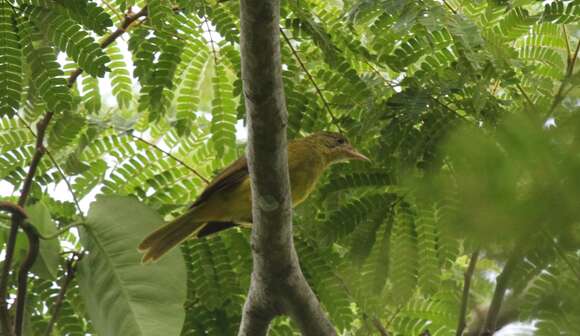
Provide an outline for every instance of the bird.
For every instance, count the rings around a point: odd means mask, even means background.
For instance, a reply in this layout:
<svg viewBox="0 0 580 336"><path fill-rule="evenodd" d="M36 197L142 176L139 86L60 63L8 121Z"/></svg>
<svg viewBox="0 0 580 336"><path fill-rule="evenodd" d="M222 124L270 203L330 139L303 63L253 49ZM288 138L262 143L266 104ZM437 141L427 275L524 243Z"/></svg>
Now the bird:
<svg viewBox="0 0 580 336"><path fill-rule="evenodd" d="M199 238L211 235L236 226L251 223L252 219L251 188L247 161L246 156L242 156L227 167L212 180L185 213L166 224L150 234L139 244L138 250L143 253L142 262L147 263L156 261L173 248L188 238ZM294 139L288 143L288 166L293 207L302 203L315 188L317 182L327 168L334 163L352 160L359 160L370 161L367 157L357 151L343 134L325 131L321 131L302 138Z"/></svg>

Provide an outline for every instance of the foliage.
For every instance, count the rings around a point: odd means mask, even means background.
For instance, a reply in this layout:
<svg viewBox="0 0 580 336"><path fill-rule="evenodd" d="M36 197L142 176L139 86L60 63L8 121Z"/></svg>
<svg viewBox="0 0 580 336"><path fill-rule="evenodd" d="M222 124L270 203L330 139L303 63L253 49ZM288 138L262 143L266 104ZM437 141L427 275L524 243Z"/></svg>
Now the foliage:
<svg viewBox="0 0 580 336"><path fill-rule="evenodd" d="M185 269L181 255L176 251L172 253L162 262L152 265L134 266L139 264L140 254L134 249L127 249L126 246L135 246L147 232L157 227L163 221L160 217L134 199L116 196L100 197L92 206L87 218L87 224L81 231L83 244L91 253L80 261L78 278L80 290L96 333L102 334L157 335L161 333L175 334L179 331L184 318L182 307L185 300ZM149 289L156 287L152 294Z"/></svg>
<svg viewBox="0 0 580 336"><path fill-rule="evenodd" d="M476 328L495 290L495 278L516 250L520 258L509 280L505 307L518 307L507 321L534 321L537 335L578 334L580 249L578 149L580 81L578 59L580 7L577 1L355 0L291 0L282 3L281 42L289 134L292 138L322 129L343 131L373 162L336 164L326 173L313 195L295 211L295 242L305 275L342 335L377 335L377 322L394 335L456 335L465 272L472 251L481 250L468 301L468 329ZM36 149L37 123L48 113L54 113L44 142L48 155L40 162L27 205L31 223L44 235L58 238L41 242L41 256L32 271L27 308L27 329L42 335L52 316L51 306L65 277L68 252L87 252L68 291L51 335L143 335L147 334L232 335L237 328L252 269L248 230L240 228L184 244L179 252L154 266L140 266L136 245L147 231L186 210L212 176L244 152L244 105L239 52L239 3L235 1L184 1L0 0L0 183L2 201L17 199ZM100 45L129 17L145 6L148 14L134 21L104 50ZM278 319L270 332L274 335L293 335L296 328L286 319ZM20 234L15 257L18 266L27 252L26 240ZM7 222L0 216L0 243L5 241ZM71 80L76 68L84 70L77 81ZM100 197L83 218L96 194ZM12 295L16 280L10 278ZM179 290L167 290L168 282Z"/></svg>

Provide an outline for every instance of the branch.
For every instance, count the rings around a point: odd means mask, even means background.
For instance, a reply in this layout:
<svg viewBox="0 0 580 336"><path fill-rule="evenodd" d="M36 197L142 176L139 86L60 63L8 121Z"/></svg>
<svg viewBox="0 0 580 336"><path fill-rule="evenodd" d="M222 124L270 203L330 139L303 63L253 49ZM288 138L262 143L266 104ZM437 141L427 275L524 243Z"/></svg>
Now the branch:
<svg viewBox="0 0 580 336"><path fill-rule="evenodd" d="M468 267L464 274L464 284L461 303L458 325L456 333L456 336L462 336L464 330L466 326L466 320L468 304L469 294L471 282L476 266L478 259L480 251L478 248L472 254L469 262Z"/></svg>
<svg viewBox="0 0 580 336"><path fill-rule="evenodd" d="M253 269L250 288L243 310L238 336L257 336L266 335L270 323L276 315L288 314L304 335L337 335L305 278L300 268L292 237L292 215L287 156L287 115L282 82L279 28L280 0L241 0L241 36L240 40L243 86L248 122L248 142L247 153L252 192L252 205L253 221L251 242L253 259Z"/></svg>
<svg viewBox="0 0 580 336"><path fill-rule="evenodd" d="M19 227L24 228L30 243L27 257L20 270L22 270L29 259L35 259L38 251L38 244L34 244L34 237L30 235L30 232L25 229L24 217L17 215L13 215L8 239L6 243L6 254L2 271L0 278L0 323L2 331L5 335L13 335L11 327L6 299L8 291L8 285L10 269L12 265L17 235ZM47 112L43 118L37 125L37 130L36 148L26 177L24 181L20 196L18 200L18 205L23 208L28 198L36 171L45 151L43 141L46 129L53 115L53 112ZM20 291L20 272L19 274L19 286L17 300L17 307L24 304L26 291ZM17 317L15 327L16 335L19 336L18 331L22 328L18 323L19 321ZM36 248L35 252L32 250Z"/></svg>
<svg viewBox="0 0 580 336"><path fill-rule="evenodd" d="M18 315L18 309L23 309L25 304L27 277L27 262L33 262L38 252L38 235L32 232L33 228L25 223L23 217L17 215L12 217L12 221L6 246L6 254L2 271L0 275L0 327L3 334L7 336L13 335L6 298L8 291L8 282L14 253L15 245L19 227L22 227L27 235L30 242L30 246L27 257L20 269L18 278L17 314L14 329L16 336L20 336L20 332L22 327L22 320ZM24 180L18 203L21 208L26 204L38 166L46 151L43 143L48 125L54 115L54 111L48 111L41 120L37 123L36 146L29 168L28 172ZM147 7L145 7L137 13L133 15L128 15L116 31L112 33L100 43L100 47L105 48L114 42L117 38L121 36L132 23L139 18L147 15ZM83 70L79 67L70 76L67 83L69 87L72 87Z"/></svg>
<svg viewBox="0 0 580 336"><path fill-rule="evenodd" d="M325 107L334 123L341 133L344 133L339 124L337 119L332 111L329 106L329 105L322 92L308 70L295 49L292 45L289 39L282 28L280 28L280 32L289 48L291 49L292 53L314 87L317 93L321 99Z"/></svg>
<svg viewBox="0 0 580 336"><path fill-rule="evenodd" d="M116 30L107 37L100 43L100 47L103 49L107 48L112 43L123 34L126 32L130 25L134 23L138 19L147 15L148 11L147 6L145 6L138 12L134 14L125 16L125 19ZM76 81L78 77L83 71L81 68L77 68L70 76L68 80L68 86L71 87Z"/></svg>
<svg viewBox="0 0 580 336"><path fill-rule="evenodd" d="M14 216L17 215L27 219L27 215L25 211L20 205L5 201L0 201L0 211L4 211L9 212Z"/></svg>
<svg viewBox="0 0 580 336"><path fill-rule="evenodd" d="M76 273L78 263L83 256L83 254L74 253L71 257L67 262L66 267L66 273L58 295L55 301L53 308L53 312L50 320L44 332L43 336L51 336L53 327L60 313L65 297L67 291Z"/></svg>
<svg viewBox="0 0 580 336"><path fill-rule="evenodd" d="M517 265L521 261L522 256L517 245L516 247L507 261L501 273L496 277L496 286L490 306L488 310L482 334L482 336L490 336L494 334L497 329L498 319L506 291L508 283Z"/></svg>
<svg viewBox="0 0 580 336"><path fill-rule="evenodd" d="M573 54L567 54L567 60L566 73L564 77L561 82L560 86L556 94L548 112L545 117L546 118L550 117L553 113L557 106L564 100L565 96L564 91L565 87L570 79L573 75L575 66L580 50L580 42L579 40Z"/></svg>
<svg viewBox="0 0 580 336"><path fill-rule="evenodd" d="M388 332L382 324L377 318L372 318L372 322L375 327L381 336L389 336L389 334Z"/></svg>
<svg viewBox="0 0 580 336"><path fill-rule="evenodd" d="M15 324L15 336L21 336L22 332L26 302L27 287L28 273L34 264L39 252L39 236L37 230L30 224L22 220L21 220L19 224L27 236L29 247L27 254L19 269L17 282L18 283L16 309ZM15 221L19 221L16 218Z"/></svg>
<svg viewBox="0 0 580 336"><path fill-rule="evenodd" d="M49 151L45 148L46 155L48 156L53 165L54 165L64 181L72 197L80 216L84 219L84 215L80 207L79 201L69 181L68 180L66 175L56 160ZM16 117L22 122L32 135L36 138L37 136L30 125L23 119L20 115L16 114Z"/></svg>
<svg viewBox="0 0 580 336"><path fill-rule="evenodd" d="M522 299L525 295L512 295L507 297L502 304L497 320L496 327L495 326L496 331L501 329L510 324L517 321L520 315L519 307L521 307L523 303ZM480 307L474 307L474 317L466 329L464 336L481 336L484 323L489 307Z"/></svg>

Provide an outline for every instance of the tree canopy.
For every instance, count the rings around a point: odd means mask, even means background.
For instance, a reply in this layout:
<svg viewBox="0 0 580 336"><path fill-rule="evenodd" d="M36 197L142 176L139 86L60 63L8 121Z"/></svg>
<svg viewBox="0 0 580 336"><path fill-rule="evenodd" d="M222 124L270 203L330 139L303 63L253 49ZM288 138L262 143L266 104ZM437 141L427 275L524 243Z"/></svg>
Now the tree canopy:
<svg viewBox="0 0 580 336"><path fill-rule="evenodd" d="M579 81L580 5L578 1L484 0L407 1L383 0L282 0L280 40L289 139L325 129L342 132L373 161L333 165L308 200L294 210L294 239L303 273L340 335L462 335L475 335L519 321L535 325L533 335L580 335L580 158ZM0 238L2 263L0 323L21 316L24 335L234 335L238 329L252 269L249 229L237 228L207 238L188 241L157 264L142 266L136 246L152 229L186 209L218 170L244 154L246 113L241 78L239 2L231 0L0 0ZM299 331L288 319L278 318L269 332L273 335L294 335ZM27 263L34 236L40 238L39 256L29 270ZM18 313L17 289L28 283L26 302ZM27 230L15 236L14 222ZM96 197L87 212L84 205Z"/></svg>

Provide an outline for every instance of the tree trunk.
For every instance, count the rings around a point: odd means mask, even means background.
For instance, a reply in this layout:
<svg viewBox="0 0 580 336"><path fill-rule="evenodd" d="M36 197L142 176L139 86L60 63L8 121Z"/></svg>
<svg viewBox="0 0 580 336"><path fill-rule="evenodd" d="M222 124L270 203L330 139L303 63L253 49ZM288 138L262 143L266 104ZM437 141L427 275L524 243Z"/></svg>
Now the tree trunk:
<svg viewBox="0 0 580 336"><path fill-rule="evenodd" d="M292 210L287 158L287 115L282 80L279 31L279 0L241 0L241 50L243 86L248 122L248 145L247 154L252 187L253 217L252 241L253 269L250 288L243 312L239 335L257 336L266 335L271 322L276 316L284 314L290 316L304 335L337 335L302 273L294 247L292 233Z"/></svg>

